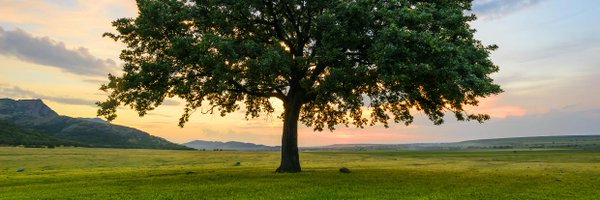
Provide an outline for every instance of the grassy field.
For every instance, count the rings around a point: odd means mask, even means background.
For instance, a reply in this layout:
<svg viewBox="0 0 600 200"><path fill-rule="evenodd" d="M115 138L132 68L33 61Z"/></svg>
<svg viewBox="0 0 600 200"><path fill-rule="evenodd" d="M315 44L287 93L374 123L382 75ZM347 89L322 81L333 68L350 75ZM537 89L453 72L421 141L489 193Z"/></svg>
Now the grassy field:
<svg viewBox="0 0 600 200"><path fill-rule="evenodd" d="M189 151L71 148L39 149L8 147L0 147L0 199L205 199L596 199L600 198L600 152L569 150L536 151L492 150L448 151L443 152L377 151L354 152L350 151L313 151L301 153L303 172L295 174L274 174L279 158L279 152ZM340 166L346 166L353 171L348 174L337 172ZM25 167L25 172L15 172L21 166ZM233 166L236 161L242 162L240 166Z"/></svg>

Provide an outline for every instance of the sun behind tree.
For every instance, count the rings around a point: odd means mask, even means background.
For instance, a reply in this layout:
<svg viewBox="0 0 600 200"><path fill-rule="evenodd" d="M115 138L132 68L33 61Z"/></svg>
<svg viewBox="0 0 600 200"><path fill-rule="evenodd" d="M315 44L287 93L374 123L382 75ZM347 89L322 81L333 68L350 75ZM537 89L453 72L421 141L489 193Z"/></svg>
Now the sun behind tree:
<svg viewBox="0 0 600 200"><path fill-rule="evenodd" d="M452 112L458 120L476 120L480 122L489 119L489 115L466 113L462 106L478 104L478 99L503 92L488 75L499 70L489 59L489 54L497 46L485 46L472 37L475 31L467 23L475 19L474 15L464 14L471 9L471 0L446 0L442 1L404 0L309 1L305 0L275 1L250 0L190 1L166 0L138 0L139 15L136 19L122 18L112 22L119 34L107 33L103 35L127 44L120 57L125 62L122 76L109 75L110 82L100 88L110 93L107 100L99 103L98 115L111 120L116 117L116 108L122 104L131 106L142 116L162 103L165 97L178 97L188 102L178 125L183 126L194 110L203 107L211 113L217 112L224 116L239 109L241 104L245 105L247 117L256 118L261 114L275 112L270 99L275 98L284 103L281 163L276 172L301 172L297 141L298 121L319 131L327 128L332 130L339 124L361 127L382 123L387 127L388 121L409 124L413 121L411 109L423 112L436 124L442 124L445 112ZM363 106L367 106L371 112L368 118L363 117Z"/></svg>

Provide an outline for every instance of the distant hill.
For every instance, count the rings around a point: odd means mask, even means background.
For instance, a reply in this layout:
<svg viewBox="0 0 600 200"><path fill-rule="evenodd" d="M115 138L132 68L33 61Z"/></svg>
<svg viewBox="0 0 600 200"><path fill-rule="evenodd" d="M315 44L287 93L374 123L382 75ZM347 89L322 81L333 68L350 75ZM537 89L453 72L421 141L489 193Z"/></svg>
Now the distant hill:
<svg viewBox="0 0 600 200"><path fill-rule="evenodd" d="M545 136L523 137L501 138L472 140L450 143L424 143L402 144L339 144L316 147L308 147L302 149L353 149L357 150L378 149L413 149L417 150L430 149L464 149L477 148L481 149L490 148L499 149L522 148L575 148L596 149L600 149L600 135L565 135L561 136Z"/></svg>
<svg viewBox="0 0 600 200"><path fill-rule="evenodd" d="M277 146L269 146L250 143L239 142L233 141L228 142L208 141L199 140L195 140L182 144L183 145L192 148L196 149L200 149L212 150L216 149L231 150L278 150L281 148Z"/></svg>
<svg viewBox="0 0 600 200"><path fill-rule="evenodd" d="M75 118L59 115L40 100L22 100L0 99L0 130L0 144L7 145L24 145L28 144L35 145L62 145L96 147L137 148L166 149L190 149L184 146L172 143L164 139L133 128L112 124L98 118Z"/></svg>
<svg viewBox="0 0 600 200"><path fill-rule="evenodd" d="M501 138L489 139L471 140L447 144L450 146L465 148L558 148L567 147L590 148L600 148L600 135L566 135L562 136L548 136L526 137Z"/></svg>

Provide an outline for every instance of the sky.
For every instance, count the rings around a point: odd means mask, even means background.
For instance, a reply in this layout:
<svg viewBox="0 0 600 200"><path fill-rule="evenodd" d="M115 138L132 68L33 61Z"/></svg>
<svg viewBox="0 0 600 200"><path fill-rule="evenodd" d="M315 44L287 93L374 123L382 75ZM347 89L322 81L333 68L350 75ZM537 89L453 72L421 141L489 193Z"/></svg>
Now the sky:
<svg viewBox="0 0 600 200"><path fill-rule="evenodd" d="M442 126L433 125L423 114L417 113L415 122L409 126L401 124L391 124L389 128L375 126L362 129L340 127L334 131L314 132L311 127L299 127L299 146L358 143L387 143L450 142L474 139L526 136L600 134L600 5L600 1L594 0L474 0L473 11L479 18L470 25L477 30L476 37L485 44L497 44L500 48L492 53L491 60L500 67L500 71L492 76L506 92L483 100L480 106L469 111L491 114L492 119L482 124L475 122L457 122L450 115ZM138 14L134 0L0 0L0 98L27 99L35 98L41 99L59 114L74 117L95 117L97 108L93 102L105 100L107 94L98 90L101 84L107 82L107 73L120 74L120 66L123 62L117 58L124 45L100 36L106 32L115 32L110 21L123 17L134 17ZM216 141L241 141L272 145L280 145L282 123L277 114L250 120L244 119L243 110L226 116L194 114L183 129L176 126L185 106L182 101L170 98L165 104L141 118L127 106L118 110L119 117L112 123L133 127L181 144L196 139ZM275 101L277 113L282 111L280 102Z"/></svg>

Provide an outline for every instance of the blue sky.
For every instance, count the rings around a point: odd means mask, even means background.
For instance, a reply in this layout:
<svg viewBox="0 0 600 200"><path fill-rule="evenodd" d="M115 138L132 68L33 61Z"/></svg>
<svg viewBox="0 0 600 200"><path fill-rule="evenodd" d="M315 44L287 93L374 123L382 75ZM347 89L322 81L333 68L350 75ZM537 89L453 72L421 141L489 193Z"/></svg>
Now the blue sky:
<svg viewBox="0 0 600 200"><path fill-rule="evenodd" d="M398 123L387 129L377 126L364 129L341 128L333 132L315 132L305 127L300 129L300 145L307 146L337 143L399 143L456 141L470 139L518 136L570 134L600 134L600 66L600 0L475 0L474 11L480 18L470 24L477 30L476 37L486 44L497 44L500 48L492 54L492 59L500 68L500 72L493 76L506 92L484 100L481 106L473 110L489 113L494 118L484 124L472 122L457 122L449 117L443 126L434 126L421 114L417 114L417 122L407 127ZM118 55L123 46L100 36L105 32L112 32L111 21L120 17L134 17L136 13L135 1L115 0L24 1L14 0L0 0L0 91L0 97L19 98L41 98L60 114L78 117L94 117L96 110L92 102L103 100L105 95L96 89L106 80L105 74L118 72L120 62ZM246 121L240 112L227 117L194 115L188 125L182 129L177 127L177 120L183 109L182 102L171 100L168 105L161 107L142 119L129 109L119 109L120 116L115 123L132 126L176 142L183 142L195 139L227 141L236 140L275 145L280 142L281 124L278 119L262 118Z"/></svg>

